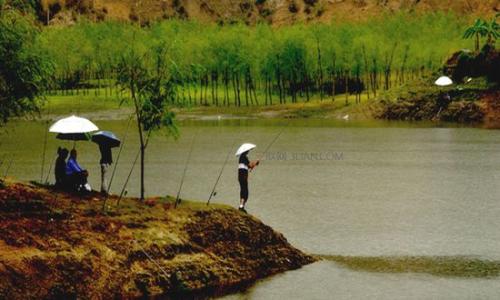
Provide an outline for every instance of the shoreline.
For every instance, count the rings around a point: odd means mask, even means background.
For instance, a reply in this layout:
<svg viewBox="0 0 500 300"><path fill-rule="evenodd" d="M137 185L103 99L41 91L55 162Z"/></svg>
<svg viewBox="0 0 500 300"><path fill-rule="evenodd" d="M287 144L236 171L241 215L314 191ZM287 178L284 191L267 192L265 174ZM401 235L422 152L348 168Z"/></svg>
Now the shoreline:
<svg viewBox="0 0 500 300"><path fill-rule="evenodd" d="M437 112L436 93L435 89L424 89L417 95L410 96L408 91L398 92L394 95L387 94L379 99L364 97L361 102L356 104L351 100L347 106L344 97L340 94L335 101L314 99L308 102L288 103L280 104L236 107L232 106L215 106L171 107L178 121L267 120L293 119L304 120L359 121L393 121L432 122L438 125L447 123L470 127L498 128L500 123L500 111L494 100L498 95L498 90L481 91L481 97L475 100L469 100L458 97L457 101L452 103L449 109ZM72 95L65 97L49 97L48 101L39 114L33 115L32 119L54 121L63 116L74 114L83 116L96 121L105 121L126 120L133 112L133 108L127 104L121 105L112 98L105 99L81 96L81 101L76 101ZM467 89L459 93L470 93ZM440 113L442 117L435 120ZM418 90L416 87L409 90Z"/></svg>
<svg viewBox="0 0 500 300"><path fill-rule="evenodd" d="M215 204L208 207L203 203L183 201L179 208L174 209L171 198L149 198L143 203L133 198L123 199L119 209L115 207L106 214L101 213L103 199L96 192L82 199L38 185L7 181L0 191L0 294L9 295L11 299L54 297L124 297L128 298L151 297L185 297L222 295L246 289L258 280L282 272L299 268L317 260L290 245L284 236L250 215L243 214L231 207ZM118 197L112 195L107 202L114 205Z"/></svg>

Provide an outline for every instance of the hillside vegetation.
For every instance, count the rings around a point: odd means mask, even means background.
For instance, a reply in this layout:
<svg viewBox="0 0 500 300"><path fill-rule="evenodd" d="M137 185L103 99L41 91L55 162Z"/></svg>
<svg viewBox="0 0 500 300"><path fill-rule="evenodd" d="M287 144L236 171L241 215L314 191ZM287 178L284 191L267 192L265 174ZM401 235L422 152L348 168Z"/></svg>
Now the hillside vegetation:
<svg viewBox="0 0 500 300"><path fill-rule="evenodd" d="M418 17L404 13L382 19L374 19L356 23L297 25L276 28L263 24L254 27L241 25L220 27L216 25L205 25L195 22L164 21L145 28L113 22L94 23L82 22L74 26L50 28L43 31L40 41L40 48L46 50L55 63L54 90L77 92L91 86L108 89L105 95L116 95L115 84L120 65L134 57L143 57L140 61L145 69L154 70L157 48L164 48L161 54L167 58L170 79L176 90L173 104L190 105L229 105L240 106L307 101L314 96L324 100L335 100L335 95L347 93L356 94L358 103L362 92L366 93L368 97L376 97L378 91L402 84L413 78L435 71L457 49L471 47L473 42L461 38L467 24L452 14L426 14Z"/></svg>
<svg viewBox="0 0 500 300"><path fill-rule="evenodd" d="M495 0L209 0L77 0L31 0L27 1L11 0L1 0L0 3L33 8L44 23L55 24L69 24L84 15L92 20L132 20L144 24L155 20L175 18L194 20L204 22L227 23L242 22L248 24L254 24L260 22L265 22L277 25L287 25L299 22L308 22L312 21L329 22L333 20L361 20L386 13L397 12L421 12L450 11L460 15L478 15L490 17L500 10L500 3Z"/></svg>

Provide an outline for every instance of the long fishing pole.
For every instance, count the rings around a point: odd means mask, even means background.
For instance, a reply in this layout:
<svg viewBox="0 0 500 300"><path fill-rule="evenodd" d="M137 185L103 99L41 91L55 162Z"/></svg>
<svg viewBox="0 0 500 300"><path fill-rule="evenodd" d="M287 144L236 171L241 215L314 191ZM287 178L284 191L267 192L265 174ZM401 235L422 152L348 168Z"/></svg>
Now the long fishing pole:
<svg viewBox="0 0 500 300"><path fill-rule="evenodd" d="M290 120L288 120L288 122L282 127L280 131L269 144L262 154L260 155L259 160L262 159L276 142L283 133L288 126L289 123L290 125Z"/></svg>
<svg viewBox="0 0 500 300"><path fill-rule="evenodd" d="M45 180L45 184L48 184L49 177L52 170L52 165L53 167L54 162L58 155L54 155L56 156L53 156L51 163L49 167L49 169Z"/></svg>
<svg viewBox="0 0 500 300"><path fill-rule="evenodd" d="M117 202L117 206L119 206L120 202L124 195L126 187L129 181L136 164L141 152L141 150L140 148L134 160L133 164L125 182L122 188L119 198ZM148 133L146 140L145 147L148 145L151 132L151 130L149 130Z"/></svg>
<svg viewBox="0 0 500 300"><path fill-rule="evenodd" d="M40 183L43 184L44 171L45 163L46 152L48 136L49 126L49 119L47 118L46 122L44 138L44 143L43 147L42 160L41 172ZM49 116L50 112L50 101L48 105L47 117Z"/></svg>
<svg viewBox="0 0 500 300"><path fill-rule="evenodd" d="M259 156L258 161L260 161L267 153L270 149L283 133L287 127L291 120L290 118L274 138L268 145L265 149L263 153ZM252 169L248 171L251 172L255 169Z"/></svg>
<svg viewBox="0 0 500 300"><path fill-rule="evenodd" d="M110 177L110 182L108 186L108 190L107 192L109 193L111 185L113 181L117 167L122 151L127 138L131 122L131 121L133 118L134 114L132 114L129 119L127 127L126 132L123 139L121 144L120 147L115 164L112 174L111 179Z"/></svg>
<svg viewBox="0 0 500 300"><path fill-rule="evenodd" d="M193 151L194 145L198 132L197 130L196 132L193 136L191 143L190 148L187 159L186 158L185 166L183 172L182 178L181 179L179 188L176 196L175 205L174 207L177 208L177 207L180 203L181 202L180 195L185 177L188 167L191 157Z"/></svg>
<svg viewBox="0 0 500 300"><path fill-rule="evenodd" d="M119 198L117 202L117 206L121 205L120 204L120 202L124 195L126 187L130 178L132 174L138 159L141 152L141 150L139 150L135 158L129 173L124 184L120 193L120 194Z"/></svg>
<svg viewBox="0 0 500 300"><path fill-rule="evenodd" d="M227 154L223 165L221 169L217 179L210 194L209 198L207 202L207 206L209 205L212 198L212 197L216 195L216 194L215 190L223 173L225 167L233 150L234 145L235 143L233 142L230 149Z"/></svg>
<svg viewBox="0 0 500 300"><path fill-rule="evenodd" d="M121 143L120 147L111 177L108 185L105 197L103 204L102 210L105 211L108 198L109 198L109 193L115 174L120 157L125 143L128 135L131 122L132 119L134 114L131 114L131 115L128 122L126 131L123 139Z"/></svg>
<svg viewBox="0 0 500 300"><path fill-rule="evenodd" d="M12 166L15 155L12 155L12 156L6 170L4 174L4 178L6 178L11 167Z"/></svg>
<svg viewBox="0 0 500 300"><path fill-rule="evenodd" d="M142 253L145 254L148 259L155 264L157 268L161 271L166 278L168 278L170 277L168 273L166 272L164 268L162 268L160 264L150 255L147 253L145 249L141 246L137 240L133 239L133 243L134 242L138 245Z"/></svg>

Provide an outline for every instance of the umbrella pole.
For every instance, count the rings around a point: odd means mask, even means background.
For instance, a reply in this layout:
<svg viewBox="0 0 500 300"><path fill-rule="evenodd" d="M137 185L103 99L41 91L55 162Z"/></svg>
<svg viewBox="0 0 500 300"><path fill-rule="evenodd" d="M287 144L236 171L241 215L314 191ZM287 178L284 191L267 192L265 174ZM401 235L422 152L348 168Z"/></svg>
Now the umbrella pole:
<svg viewBox="0 0 500 300"><path fill-rule="evenodd" d="M113 170L107 189L102 209L104 213L106 211L106 207L107 201L109 197L109 193L115 174L120 157L126 140L127 138L133 114L132 114L129 119L126 130L125 135L122 142L121 143L120 147L115 164Z"/></svg>
<svg viewBox="0 0 500 300"><path fill-rule="evenodd" d="M194 143L198 133L198 130L193 136L191 143L190 148L188 155L183 172L183 173L180 184L177 194L175 204L175 209L179 205L181 201L180 196L181 191L183 186L183 184L188 166L190 161L192 152L194 147Z"/></svg>
<svg viewBox="0 0 500 300"><path fill-rule="evenodd" d="M215 192L215 190L223 173L225 167L233 150L233 149L235 142L233 142L230 149L227 154L223 165L221 169L217 179L210 194L210 195L206 204L207 206L210 205L211 198L214 196Z"/></svg>

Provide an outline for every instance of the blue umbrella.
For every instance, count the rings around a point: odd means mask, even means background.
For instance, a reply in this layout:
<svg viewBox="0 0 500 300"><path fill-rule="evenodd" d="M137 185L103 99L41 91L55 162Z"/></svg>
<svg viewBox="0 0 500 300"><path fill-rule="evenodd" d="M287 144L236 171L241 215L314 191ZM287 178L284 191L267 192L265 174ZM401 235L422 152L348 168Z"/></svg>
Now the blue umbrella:
<svg viewBox="0 0 500 300"><path fill-rule="evenodd" d="M92 141L100 145L106 146L111 148L118 147L120 146L121 142L116 136L115 134L109 131L98 131L92 135Z"/></svg>

